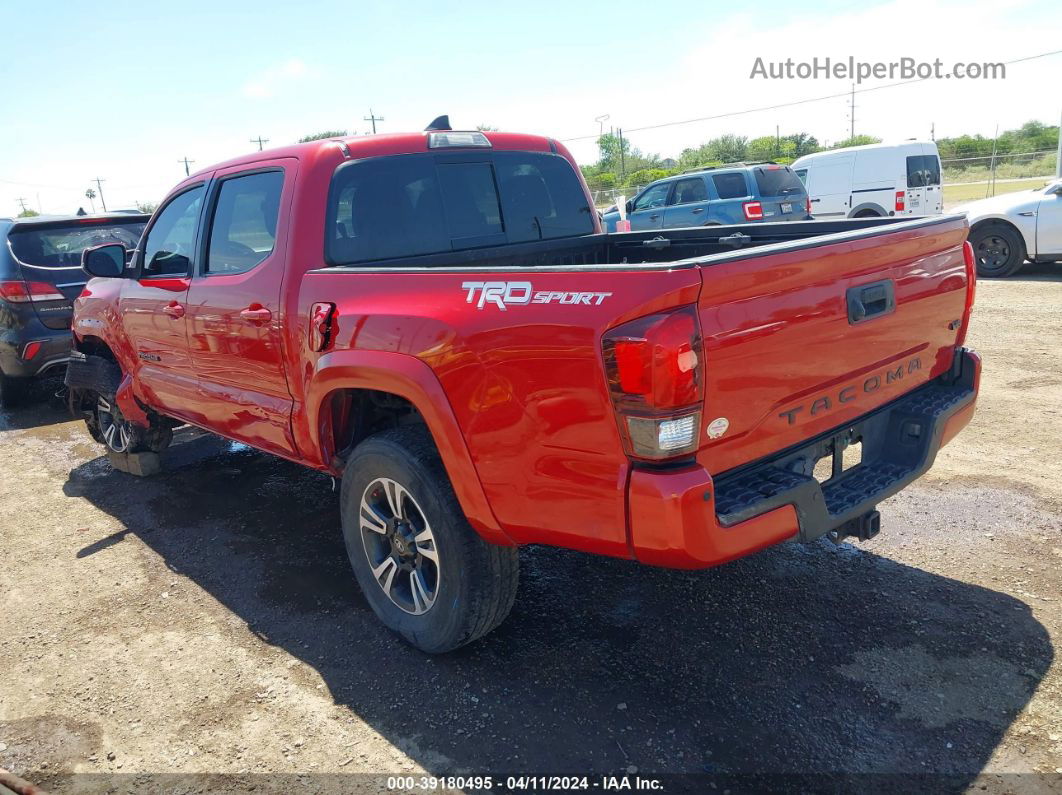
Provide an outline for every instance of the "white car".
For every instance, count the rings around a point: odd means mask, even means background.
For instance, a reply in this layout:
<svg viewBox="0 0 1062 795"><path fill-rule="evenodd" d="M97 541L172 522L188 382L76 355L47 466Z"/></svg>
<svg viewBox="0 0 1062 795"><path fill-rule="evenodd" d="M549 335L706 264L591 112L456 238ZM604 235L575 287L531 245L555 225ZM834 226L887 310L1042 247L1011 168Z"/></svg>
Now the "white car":
<svg viewBox="0 0 1062 795"><path fill-rule="evenodd" d="M992 277L1009 276L1016 272L1026 259L1035 262L1062 262L1062 179L1056 179L1045 187L1011 193L969 203L955 208L954 212L965 212L971 227L968 238L974 250L978 275Z"/></svg>

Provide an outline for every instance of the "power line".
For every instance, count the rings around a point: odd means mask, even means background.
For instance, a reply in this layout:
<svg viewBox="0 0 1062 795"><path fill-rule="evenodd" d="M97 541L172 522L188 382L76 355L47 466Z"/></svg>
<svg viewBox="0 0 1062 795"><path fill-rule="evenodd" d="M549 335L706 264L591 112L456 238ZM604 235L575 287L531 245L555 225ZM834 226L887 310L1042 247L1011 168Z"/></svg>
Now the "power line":
<svg viewBox="0 0 1062 795"><path fill-rule="evenodd" d="M696 118L662 123L627 129L626 133L645 131L733 117L771 110L775 110L839 98L847 98L850 94L870 92L924 82L938 78L931 76L905 81L842 92L772 105L746 109ZM1051 56L1062 54L1062 49L1002 62L1002 65L1009 65ZM597 139L599 135L585 135L560 139L564 142Z"/></svg>

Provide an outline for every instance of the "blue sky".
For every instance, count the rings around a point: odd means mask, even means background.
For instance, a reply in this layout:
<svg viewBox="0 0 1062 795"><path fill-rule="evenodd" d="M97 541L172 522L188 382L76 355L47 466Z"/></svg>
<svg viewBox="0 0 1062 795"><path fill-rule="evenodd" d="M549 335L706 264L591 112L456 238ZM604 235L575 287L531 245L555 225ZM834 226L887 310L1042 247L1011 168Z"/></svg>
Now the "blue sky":
<svg viewBox="0 0 1062 795"><path fill-rule="evenodd" d="M0 214L17 212L19 196L51 213L75 210L92 178L101 175L110 208L160 198L184 173L177 160L187 155L199 168L250 150L257 134L278 146L308 132L337 127L365 133L369 107L385 117L382 131L421 129L435 115L448 112L457 127L479 123L566 138L594 135L599 114L628 129L845 91L849 83L835 80L761 81L748 78L755 57L896 59L1001 60L1061 48L1062 5L1055 0L891 0L873 3L816 3L699 4L684 2L466 3L192 2L178 3L24 3L7 6L0 38L0 119ZM1033 118L1056 124L1062 108L1062 55L1010 67L1007 80L934 82L858 95L856 130L888 137L927 136L932 122L939 136L971 131L991 135L997 123L1005 128ZM750 136L803 129L829 141L844 138L849 124L844 100L831 101L630 135L635 146L667 156L727 131ZM579 160L593 160L593 140L569 143Z"/></svg>

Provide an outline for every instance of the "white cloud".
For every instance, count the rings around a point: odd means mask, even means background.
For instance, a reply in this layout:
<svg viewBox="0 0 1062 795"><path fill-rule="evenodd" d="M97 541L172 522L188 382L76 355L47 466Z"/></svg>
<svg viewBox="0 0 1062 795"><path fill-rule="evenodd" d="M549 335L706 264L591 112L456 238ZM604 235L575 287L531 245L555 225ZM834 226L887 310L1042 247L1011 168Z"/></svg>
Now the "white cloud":
<svg viewBox="0 0 1062 795"><path fill-rule="evenodd" d="M302 79L312 77L315 71L299 58L293 57L281 63L268 68L246 82L242 87L242 91L245 96L258 99L271 97L291 87Z"/></svg>

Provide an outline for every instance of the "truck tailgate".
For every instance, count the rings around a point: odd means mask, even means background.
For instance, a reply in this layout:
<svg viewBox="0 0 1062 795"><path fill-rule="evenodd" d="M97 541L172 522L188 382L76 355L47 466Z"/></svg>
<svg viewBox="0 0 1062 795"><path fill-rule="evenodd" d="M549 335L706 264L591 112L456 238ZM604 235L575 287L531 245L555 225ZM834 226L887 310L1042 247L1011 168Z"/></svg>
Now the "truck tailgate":
<svg viewBox="0 0 1062 795"><path fill-rule="evenodd" d="M733 255L718 255L702 262L699 307L707 368L704 421L709 430L698 460L714 475L774 453L850 421L942 374L951 364L965 307L968 278L961 249L968 229L963 218L951 217L917 221L874 236L840 234L817 238L813 244L780 244Z"/></svg>

